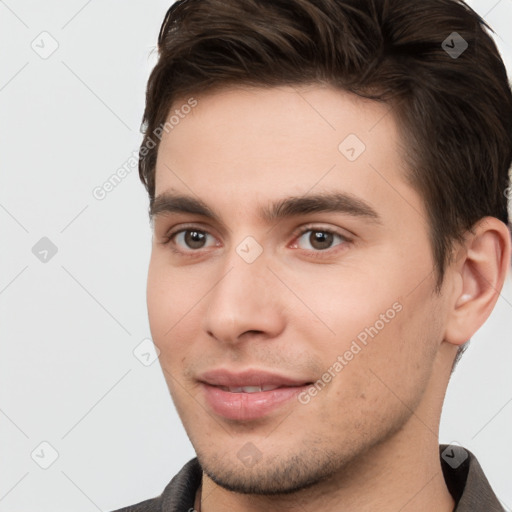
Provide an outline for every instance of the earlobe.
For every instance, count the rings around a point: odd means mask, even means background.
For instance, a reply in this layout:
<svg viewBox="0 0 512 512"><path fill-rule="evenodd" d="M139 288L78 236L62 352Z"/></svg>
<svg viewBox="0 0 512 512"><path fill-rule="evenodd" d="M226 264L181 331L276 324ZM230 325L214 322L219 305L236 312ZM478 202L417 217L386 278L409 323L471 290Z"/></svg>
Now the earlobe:
<svg viewBox="0 0 512 512"><path fill-rule="evenodd" d="M487 217L477 223L472 232L469 232L456 262L452 264L451 272L455 274L460 283L449 300L450 302L444 340L455 345L461 345L469 340L488 318L496 303L503 286L509 267L511 248L510 233L507 226L497 218Z"/></svg>

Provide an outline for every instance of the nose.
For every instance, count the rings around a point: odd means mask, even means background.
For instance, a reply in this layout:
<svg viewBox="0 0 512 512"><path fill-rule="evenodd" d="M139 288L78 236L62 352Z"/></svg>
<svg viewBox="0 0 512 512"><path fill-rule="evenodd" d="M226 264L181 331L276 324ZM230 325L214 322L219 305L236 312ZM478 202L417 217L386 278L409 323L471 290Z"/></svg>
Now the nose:
<svg viewBox="0 0 512 512"><path fill-rule="evenodd" d="M263 253L253 263L247 263L233 250L231 257L226 261L218 280L209 294L205 297L206 305L206 311L203 317L203 329L209 336L219 342L232 345L239 343L244 339L258 337L263 340L277 337L284 328L286 307L280 301L282 296L279 287L279 281L267 267L268 262Z"/></svg>

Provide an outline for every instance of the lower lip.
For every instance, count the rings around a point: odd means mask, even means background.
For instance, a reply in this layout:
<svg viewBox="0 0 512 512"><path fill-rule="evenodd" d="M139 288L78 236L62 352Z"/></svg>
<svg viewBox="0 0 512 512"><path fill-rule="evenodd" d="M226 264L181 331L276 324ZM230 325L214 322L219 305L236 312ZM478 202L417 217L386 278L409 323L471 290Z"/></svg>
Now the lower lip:
<svg viewBox="0 0 512 512"><path fill-rule="evenodd" d="M286 387L278 388L274 390L251 393L235 393L223 390L218 387L202 383L202 386L207 402L213 411L224 418L234 420L252 420L260 418L283 405L309 386Z"/></svg>

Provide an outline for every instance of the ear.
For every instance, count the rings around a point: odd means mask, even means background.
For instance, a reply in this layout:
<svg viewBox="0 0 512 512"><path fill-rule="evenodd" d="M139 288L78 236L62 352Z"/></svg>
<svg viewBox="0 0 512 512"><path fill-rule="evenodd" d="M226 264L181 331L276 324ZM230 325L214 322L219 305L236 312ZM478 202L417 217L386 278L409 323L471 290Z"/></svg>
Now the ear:
<svg viewBox="0 0 512 512"><path fill-rule="evenodd" d="M468 232L465 241L461 246L456 258L450 269L454 285L449 298L449 308L444 340L455 345L461 345L468 341L487 319L495 306L509 269L511 253L511 241L509 229L503 222L494 217L485 217L475 224L472 232Z"/></svg>

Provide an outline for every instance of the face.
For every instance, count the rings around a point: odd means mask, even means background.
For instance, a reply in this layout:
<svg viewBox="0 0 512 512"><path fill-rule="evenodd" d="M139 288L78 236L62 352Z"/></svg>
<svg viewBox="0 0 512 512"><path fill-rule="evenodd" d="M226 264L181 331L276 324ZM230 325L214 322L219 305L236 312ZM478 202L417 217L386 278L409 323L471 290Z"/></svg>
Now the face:
<svg viewBox="0 0 512 512"><path fill-rule="evenodd" d="M170 393L205 473L220 486L240 492L269 494L299 490L336 474L405 426L425 393L443 334L443 297L434 294L435 276L422 198L406 183L397 127L386 106L327 87L312 87L242 88L219 91L196 98L197 103L161 140L156 168L156 195L153 242L148 278L147 301L151 332ZM176 199L169 196L185 196L206 206Z"/></svg>

